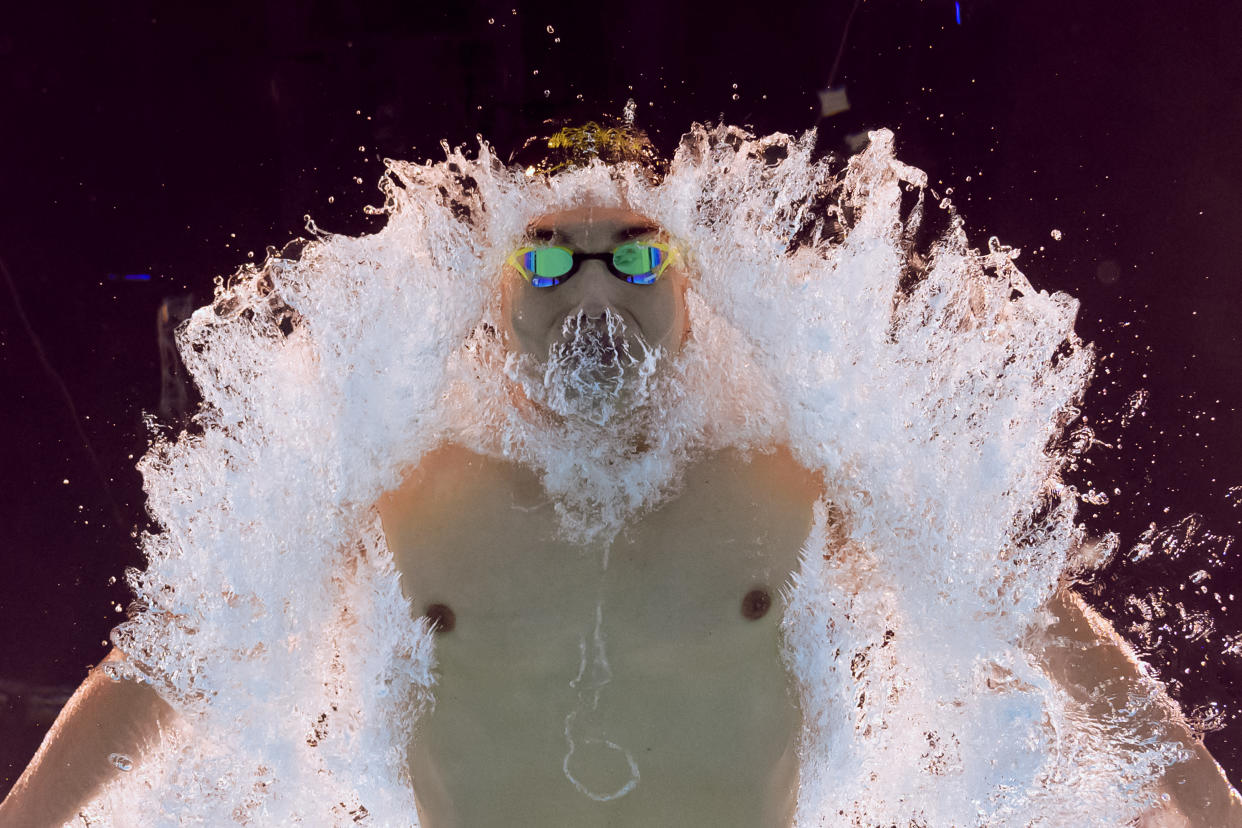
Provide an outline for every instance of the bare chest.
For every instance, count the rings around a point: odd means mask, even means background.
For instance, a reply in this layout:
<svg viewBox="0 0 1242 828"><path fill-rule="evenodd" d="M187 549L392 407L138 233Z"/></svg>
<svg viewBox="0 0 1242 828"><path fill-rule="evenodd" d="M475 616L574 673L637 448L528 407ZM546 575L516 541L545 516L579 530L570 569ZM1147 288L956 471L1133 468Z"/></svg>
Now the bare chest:
<svg viewBox="0 0 1242 828"><path fill-rule="evenodd" d="M436 708L419 722L409 757L412 777L426 826L510 824L637 825L678 818L679 824L783 825L797 789L793 745L800 723L795 693L779 659L779 622L784 608L781 590L795 569L818 487L787 455L715 455L689 469L680 494L637 520L610 543L579 547L560 539L554 507L530 472L451 448L426 458L417 473L381 505L386 534L413 607L436 621Z"/></svg>

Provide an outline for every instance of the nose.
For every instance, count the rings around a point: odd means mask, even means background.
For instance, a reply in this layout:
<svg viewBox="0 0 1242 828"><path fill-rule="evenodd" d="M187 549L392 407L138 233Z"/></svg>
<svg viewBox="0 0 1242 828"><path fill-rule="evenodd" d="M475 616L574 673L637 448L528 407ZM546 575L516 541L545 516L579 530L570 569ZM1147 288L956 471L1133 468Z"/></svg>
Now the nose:
<svg viewBox="0 0 1242 828"><path fill-rule="evenodd" d="M613 276L602 262L593 260L583 263L578 273L566 283L564 287L574 289L569 298L576 307L577 311L591 318L599 318L607 308L616 309L618 302L617 290L625 284Z"/></svg>

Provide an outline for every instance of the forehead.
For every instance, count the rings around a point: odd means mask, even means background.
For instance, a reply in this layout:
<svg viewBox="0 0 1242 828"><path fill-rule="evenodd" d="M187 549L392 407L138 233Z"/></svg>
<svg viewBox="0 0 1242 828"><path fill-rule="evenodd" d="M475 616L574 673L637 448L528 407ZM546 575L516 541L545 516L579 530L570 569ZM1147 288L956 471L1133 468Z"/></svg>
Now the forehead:
<svg viewBox="0 0 1242 828"><path fill-rule="evenodd" d="M577 247L604 246L659 231L661 226L649 218L626 208L614 207L585 206L546 214L532 221L527 228L527 234L531 239L554 240Z"/></svg>

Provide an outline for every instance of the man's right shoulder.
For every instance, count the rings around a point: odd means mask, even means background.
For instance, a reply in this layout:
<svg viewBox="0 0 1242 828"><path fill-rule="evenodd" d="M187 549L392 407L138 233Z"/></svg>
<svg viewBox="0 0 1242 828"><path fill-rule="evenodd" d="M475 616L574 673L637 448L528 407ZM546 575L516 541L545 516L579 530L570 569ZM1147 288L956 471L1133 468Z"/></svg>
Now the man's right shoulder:
<svg viewBox="0 0 1242 828"><path fill-rule="evenodd" d="M381 496L379 503L381 511L405 510L412 506L412 499L459 499L472 493L480 493L538 486L538 478L531 469L511 460L485 455L457 443L443 443L426 453L403 471L399 485Z"/></svg>

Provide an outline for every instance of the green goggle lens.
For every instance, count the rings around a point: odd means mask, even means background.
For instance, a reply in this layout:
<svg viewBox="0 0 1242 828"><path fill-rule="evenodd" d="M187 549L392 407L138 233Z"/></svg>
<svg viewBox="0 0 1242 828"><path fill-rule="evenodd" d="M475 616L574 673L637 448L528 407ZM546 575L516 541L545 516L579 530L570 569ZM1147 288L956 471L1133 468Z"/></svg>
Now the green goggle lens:
<svg viewBox="0 0 1242 828"><path fill-rule="evenodd" d="M658 264L656 258L662 251L652 246L630 242L617 247L613 252L612 261L617 269L628 275L637 276L650 272L654 269L653 265Z"/></svg>
<svg viewBox="0 0 1242 828"><path fill-rule="evenodd" d="M530 250L525 254L523 264L526 270L535 276L545 278L558 278L570 272L573 268L574 264L572 251L559 247L546 247Z"/></svg>

